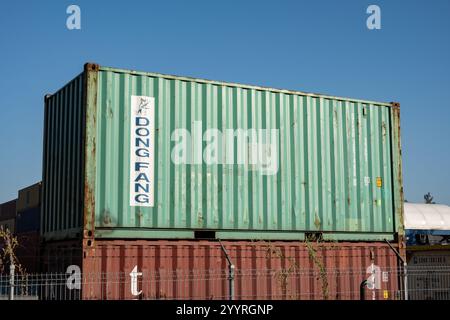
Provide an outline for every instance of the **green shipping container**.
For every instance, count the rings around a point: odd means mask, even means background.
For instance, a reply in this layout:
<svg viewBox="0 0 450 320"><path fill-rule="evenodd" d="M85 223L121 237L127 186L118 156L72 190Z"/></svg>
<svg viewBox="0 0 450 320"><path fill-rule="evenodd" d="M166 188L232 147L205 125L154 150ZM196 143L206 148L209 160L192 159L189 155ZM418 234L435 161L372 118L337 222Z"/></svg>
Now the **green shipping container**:
<svg viewBox="0 0 450 320"><path fill-rule="evenodd" d="M194 238L302 240L310 236L320 236L327 240L391 240L403 235L403 212L399 104L375 102L254 86L116 69L86 63L83 73L58 91L45 97L45 116L43 170L43 208L41 232L46 240L80 237L88 241L98 238Z"/></svg>

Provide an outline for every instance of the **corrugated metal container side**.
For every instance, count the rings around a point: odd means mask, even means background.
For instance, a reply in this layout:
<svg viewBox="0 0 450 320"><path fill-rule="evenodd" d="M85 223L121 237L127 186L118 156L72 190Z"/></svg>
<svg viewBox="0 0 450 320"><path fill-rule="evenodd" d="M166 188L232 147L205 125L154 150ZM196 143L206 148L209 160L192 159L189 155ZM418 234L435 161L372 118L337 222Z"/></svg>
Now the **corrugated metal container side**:
<svg viewBox="0 0 450 320"><path fill-rule="evenodd" d="M41 207L36 207L34 208L28 209L24 211L20 212L17 213L16 222L16 232L18 233L22 233L26 232L35 231L39 232L40 228L40 223Z"/></svg>
<svg viewBox="0 0 450 320"><path fill-rule="evenodd" d="M41 182L39 182L32 185L22 189L18 191L17 208L17 212L21 212L30 209L35 208L40 206L41 202Z"/></svg>
<svg viewBox="0 0 450 320"><path fill-rule="evenodd" d="M79 242L70 241L55 243L47 243L44 252L47 270L54 272L66 272L67 267L75 264L80 266L86 279L81 295L85 299L138 299L131 292L130 272L142 272L138 289L143 291L139 299L228 299L228 291L227 260L218 241L196 240L96 240L96 249L83 257ZM235 297L239 299L360 299L360 283L371 275L366 271L372 264L380 268L383 278L379 288L367 291L367 297L379 299L394 299L398 297L397 257L387 244L373 242L367 243L309 243L310 248L302 242L222 241L236 269L235 288ZM101 273L104 283L96 279Z"/></svg>
<svg viewBox="0 0 450 320"><path fill-rule="evenodd" d="M47 240L67 238L82 234L85 239L104 238L195 238L194 230L211 230L216 232L215 237L223 239L305 239L305 233L323 232L326 240L393 240L396 234L403 237L401 162L399 105L320 95L299 92L107 68L87 63L84 73L53 95L46 98L44 166L44 186L43 233ZM174 129L183 129L193 133L196 121L201 123L201 130L278 129L276 144L277 174L267 175L244 164L175 164L170 158L176 142L172 140ZM154 207L130 206L131 98L135 94L154 98L154 180L151 185L154 191ZM208 143L192 144L192 151L203 151ZM241 146L234 145L233 161L240 150Z"/></svg>
<svg viewBox="0 0 450 320"><path fill-rule="evenodd" d="M84 97L83 74L81 74L53 95L45 97L44 124L42 201L41 232L45 237L50 238L56 236L72 238L80 236L83 224L83 152L84 126L83 121L84 117L83 102Z"/></svg>
<svg viewBox="0 0 450 320"><path fill-rule="evenodd" d="M0 221L2 220L6 220L15 218L16 214L16 205L17 199L16 199L0 204Z"/></svg>
<svg viewBox="0 0 450 320"><path fill-rule="evenodd" d="M83 252L81 240L65 240L63 241L51 241L42 243L42 254L40 260L40 268L42 272L47 273L65 273L68 266L75 265L82 267L83 259Z"/></svg>
<svg viewBox="0 0 450 320"><path fill-rule="evenodd" d="M32 231L30 232L24 232L17 234L18 246L16 251L16 255L22 268L24 268L27 273L36 273L40 271L39 267L40 265L40 235L38 231Z"/></svg>

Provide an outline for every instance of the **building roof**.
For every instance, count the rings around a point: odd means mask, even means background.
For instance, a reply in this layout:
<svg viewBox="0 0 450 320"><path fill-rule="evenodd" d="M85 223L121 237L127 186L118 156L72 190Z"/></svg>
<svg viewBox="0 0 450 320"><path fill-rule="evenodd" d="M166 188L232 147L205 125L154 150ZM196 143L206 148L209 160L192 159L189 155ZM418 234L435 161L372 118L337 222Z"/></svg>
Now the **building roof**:
<svg viewBox="0 0 450 320"><path fill-rule="evenodd" d="M450 206L437 204L404 203L404 209L405 229L420 230L450 230Z"/></svg>

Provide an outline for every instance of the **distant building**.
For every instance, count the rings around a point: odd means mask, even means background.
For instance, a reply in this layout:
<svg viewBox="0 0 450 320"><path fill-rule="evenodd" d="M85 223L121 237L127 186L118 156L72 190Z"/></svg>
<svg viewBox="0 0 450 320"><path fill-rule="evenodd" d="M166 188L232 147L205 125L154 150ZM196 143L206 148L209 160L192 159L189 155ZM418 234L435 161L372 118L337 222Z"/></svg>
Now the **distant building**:
<svg viewBox="0 0 450 320"><path fill-rule="evenodd" d="M431 300L446 300L450 299L450 292L448 289L448 273L450 270L450 206L435 204L426 204L404 203L404 216L405 230L407 239L408 281L408 288L410 299Z"/></svg>
<svg viewBox="0 0 450 320"><path fill-rule="evenodd" d="M450 206L437 204L404 203L404 220L408 246L437 245L449 245L450 249Z"/></svg>

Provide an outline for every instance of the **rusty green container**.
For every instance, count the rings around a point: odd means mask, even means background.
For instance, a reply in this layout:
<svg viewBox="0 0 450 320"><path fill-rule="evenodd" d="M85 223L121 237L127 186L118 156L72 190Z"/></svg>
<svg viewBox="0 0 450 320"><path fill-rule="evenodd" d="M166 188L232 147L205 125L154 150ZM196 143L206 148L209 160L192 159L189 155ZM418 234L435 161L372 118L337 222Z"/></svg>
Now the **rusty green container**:
<svg viewBox="0 0 450 320"><path fill-rule="evenodd" d="M74 238L156 239L191 238L302 240L306 237L320 237L326 240L375 241L403 236L403 215L399 103L384 103L254 86L109 68L87 63L83 72L60 90L45 98L42 235L47 240Z"/></svg>

